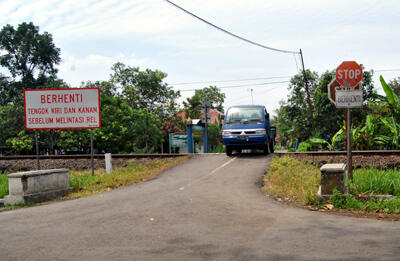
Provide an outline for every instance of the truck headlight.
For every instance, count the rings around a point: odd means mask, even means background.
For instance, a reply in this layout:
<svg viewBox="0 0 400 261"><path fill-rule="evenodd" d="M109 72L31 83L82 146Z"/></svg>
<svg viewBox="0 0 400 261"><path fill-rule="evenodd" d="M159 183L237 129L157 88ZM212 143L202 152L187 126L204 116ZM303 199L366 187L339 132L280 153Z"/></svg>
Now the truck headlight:
<svg viewBox="0 0 400 261"><path fill-rule="evenodd" d="M224 136L231 136L232 133L229 131L223 131L222 134Z"/></svg>
<svg viewBox="0 0 400 261"><path fill-rule="evenodd" d="M266 135L264 134L266 134L266 130L256 130L256 134Z"/></svg>

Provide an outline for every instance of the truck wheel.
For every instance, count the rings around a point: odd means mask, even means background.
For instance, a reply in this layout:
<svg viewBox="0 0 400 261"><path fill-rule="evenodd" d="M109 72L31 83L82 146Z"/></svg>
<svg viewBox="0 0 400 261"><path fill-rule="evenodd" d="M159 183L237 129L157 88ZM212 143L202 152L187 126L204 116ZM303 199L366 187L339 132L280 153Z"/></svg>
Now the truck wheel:
<svg viewBox="0 0 400 261"><path fill-rule="evenodd" d="M268 155L270 153L269 146L268 144L264 146L263 150L263 154Z"/></svg>
<svg viewBox="0 0 400 261"><path fill-rule="evenodd" d="M274 142L272 139L269 145L269 151L272 153L274 153Z"/></svg>
<svg viewBox="0 0 400 261"><path fill-rule="evenodd" d="M227 156L231 156L232 154L232 148L227 146L226 147L226 154Z"/></svg>

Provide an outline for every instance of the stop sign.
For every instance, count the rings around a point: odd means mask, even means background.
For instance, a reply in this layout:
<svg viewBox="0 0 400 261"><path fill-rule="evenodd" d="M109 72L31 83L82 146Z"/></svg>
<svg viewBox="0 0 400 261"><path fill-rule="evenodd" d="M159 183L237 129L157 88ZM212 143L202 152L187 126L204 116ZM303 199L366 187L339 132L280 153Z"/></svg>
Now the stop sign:
<svg viewBox="0 0 400 261"><path fill-rule="evenodd" d="M363 74L362 73L362 67L359 65L354 61L345 61L337 67L336 72L336 79L339 83L341 86L348 87L355 87L362 79Z"/></svg>

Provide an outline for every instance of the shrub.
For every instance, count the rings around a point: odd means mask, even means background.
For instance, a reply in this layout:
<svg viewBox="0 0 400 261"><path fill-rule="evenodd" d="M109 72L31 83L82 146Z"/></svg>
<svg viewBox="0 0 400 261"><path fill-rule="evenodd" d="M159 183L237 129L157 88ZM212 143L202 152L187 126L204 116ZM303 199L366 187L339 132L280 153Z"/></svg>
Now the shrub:
<svg viewBox="0 0 400 261"><path fill-rule="evenodd" d="M305 142L301 142L299 145L298 149L295 151L300 152L306 152L311 150L312 146L310 143L303 141Z"/></svg>

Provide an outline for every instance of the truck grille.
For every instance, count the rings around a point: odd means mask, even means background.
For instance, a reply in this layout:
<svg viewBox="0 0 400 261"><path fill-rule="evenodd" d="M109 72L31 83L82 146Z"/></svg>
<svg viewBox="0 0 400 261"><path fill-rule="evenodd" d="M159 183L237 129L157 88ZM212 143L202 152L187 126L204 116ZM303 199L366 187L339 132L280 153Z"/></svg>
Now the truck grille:
<svg viewBox="0 0 400 261"><path fill-rule="evenodd" d="M232 135L249 135L256 134L256 131L252 130L253 131L247 130L249 131L231 131Z"/></svg>

